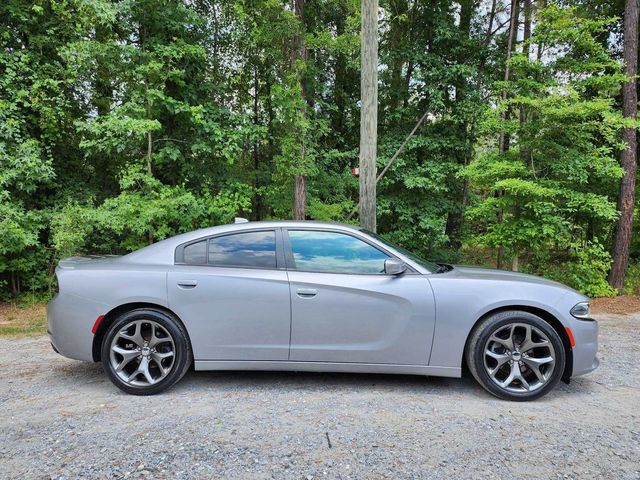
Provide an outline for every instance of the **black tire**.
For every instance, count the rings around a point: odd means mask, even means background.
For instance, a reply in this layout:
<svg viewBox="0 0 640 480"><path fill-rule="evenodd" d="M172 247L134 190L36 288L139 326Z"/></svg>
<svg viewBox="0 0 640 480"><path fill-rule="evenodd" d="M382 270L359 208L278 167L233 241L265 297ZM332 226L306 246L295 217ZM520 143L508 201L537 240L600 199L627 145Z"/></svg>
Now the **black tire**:
<svg viewBox="0 0 640 480"><path fill-rule="evenodd" d="M101 350L101 357L103 366L109 378L118 388L127 393L137 395L151 395L159 393L171 387L183 377L191 365L192 361L192 352L188 336L181 322L172 315L166 312L150 308L142 308L127 312L118 317L109 327L103 339ZM173 356L169 372L156 383L144 385L136 385L128 383L118 375L112 362L111 353L111 347L115 337L129 324L138 321L150 321L160 326L160 330L164 329L173 341L171 348ZM139 356L130 361L133 369L142 357Z"/></svg>
<svg viewBox="0 0 640 480"><path fill-rule="evenodd" d="M565 368L566 356L563 342L554 328L546 321L532 313L514 310L496 313L481 321L474 329L470 335L467 345L465 356L469 370L478 383L486 390L498 398L514 401L528 401L542 397L555 387L562 376ZM501 345L497 342L488 343L493 334L508 331L516 324L516 339L519 332L526 333L528 324L538 330L534 336L541 332L548 340L553 348L553 352L545 346L540 347L537 351L547 351L550 356L555 356L555 363L550 367L538 367L538 373L544 368L550 368L544 372L547 379L543 382L536 376L534 371L529 369L526 361L516 361L518 369L522 368L524 379L532 379L540 385L531 391L512 391L517 388L527 389L519 380L514 381L509 385L511 389L504 388L498 385L498 380L509 381L501 378L494 380L488 372L488 368L495 368L499 365L497 361L487 367L487 363L494 360L484 355L488 345ZM507 355L510 359L501 368L500 374L508 376L512 369L511 365L514 361L511 352L517 351L517 358L522 358L517 346L512 350L508 350L505 346L504 352L500 351L500 356ZM545 357L543 352L540 356Z"/></svg>

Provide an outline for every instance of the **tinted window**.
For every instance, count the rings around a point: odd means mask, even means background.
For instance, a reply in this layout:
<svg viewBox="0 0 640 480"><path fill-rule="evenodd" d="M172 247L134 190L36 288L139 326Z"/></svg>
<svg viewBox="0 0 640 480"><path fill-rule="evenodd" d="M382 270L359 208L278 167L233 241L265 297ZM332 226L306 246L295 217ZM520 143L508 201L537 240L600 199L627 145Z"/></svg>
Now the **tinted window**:
<svg viewBox="0 0 640 480"><path fill-rule="evenodd" d="M228 235L209 239L208 263L213 265L226 266L259 267L258 268L276 268L276 252L275 231L263 231L261 232L251 232Z"/></svg>
<svg viewBox="0 0 640 480"><path fill-rule="evenodd" d="M196 243L184 247L183 254L183 259L184 263L189 264L206 264L206 240L203 240Z"/></svg>
<svg viewBox="0 0 640 480"><path fill-rule="evenodd" d="M305 231L289 231L290 242L297 270L304 271L343 273L371 273L375 274L384 272L384 261L389 257L378 249L361 240L346 234L331 232Z"/></svg>

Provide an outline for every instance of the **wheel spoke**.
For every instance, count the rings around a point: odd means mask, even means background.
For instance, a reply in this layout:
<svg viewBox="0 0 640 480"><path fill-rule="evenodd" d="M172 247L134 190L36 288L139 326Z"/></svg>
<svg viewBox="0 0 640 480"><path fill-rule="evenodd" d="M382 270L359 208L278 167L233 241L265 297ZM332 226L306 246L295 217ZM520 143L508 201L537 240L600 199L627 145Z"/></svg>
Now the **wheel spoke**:
<svg viewBox="0 0 640 480"><path fill-rule="evenodd" d="M534 373L540 382L545 382L547 378L542 373L540 370L540 366L554 362L554 359L551 357L535 358L531 357L523 357L522 360Z"/></svg>
<svg viewBox="0 0 640 480"><path fill-rule="evenodd" d="M505 388L509 387L515 378L516 374L514 364L511 364L511 367L509 375L504 381L498 383L501 387Z"/></svg>
<svg viewBox="0 0 640 480"><path fill-rule="evenodd" d="M112 347L112 351L122 356L121 362L115 367L116 371L120 371L134 359L138 357L140 354L137 350L133 350L125 349L119 346Z"/></svg>
<svg viewBox="0 0 640 480"><path fill-rule="evenodd" d="M530 385L527 381L522 374L519 363L515 361L513 365L516 372L516 373L515 379L519 381L522 386L528 391L531 389Z"/></svg>
<svg viewBox="0 0 640 480"><path fill-rule="evenodd" d="M530 363L526 361L525 362L527 365L533 372L541 383L545 383L546 379L545 377L540 370L540 366L535 364Z"/></svg>
<svg viewBox="0 0 640 480"><path fill-rule="evenodd" d="M167 358L174 356L174 352L167 352L163 353L157 352L155 352L151 354L153 358L157 362L159 362Z"/></svg>
<svg viewBox="0 0 640 480"><path fill-rule="evenodd" d="M160 370L162 372L162 376L165 376L172 369L169 367L164 367L161 362L162 361L155 357L157 356L152 356L151 359L157 366Z"/></svg>
<svg viewBox="0 0 640 480"><path fill-rule="evenodd" d="M554 361L554 358L550 356L541 358L527 357L522 356L522 361L526 363L529 366L541 366L545 364L550 363Z"/></svg>
<svg viewBox="0 0 640 480"><path fill-rule="evenodd" d="M488 356L492 358L497 362L496 366L489 371L490 376L494 377L495 375L508 360L509 360L510 356L506 353L502 354L497 353L490 350L488 350L484 353Z"/></svg>
<svg viewBox="0 0 640 480"><path fill-rule="evenodd" d="M489 341L491 342L495 342L500 344L509 351L512 351L514 348L513 336L514 326L512 326L508 338L504 339L501 338L495 335L495 334L490 337Z"/></svg>
<svg viewBox="0 0 640 480"><path fill-rule="evenodd" d="M155 325L152 325L152 337L149 341L149 347L153 348L160 344L167 342L172 342L171 338L169 337L158 337L156 333L159 327Z"/></svg>
<svg viewBox="0 0 640 480"><path fill-rule="evenodd" d="M143 358L140 364L139 368L141 372L144 376L149 384L151 384L155 383L155 381L152 376L150 371L149 370L149 366L150 362L148 357L143 357Z"/></svg>
<svg viewBox="0 0 640 480"><path fill-rule="evenodd" d="M539 342L534 342L532 338L532 325L526 325L525 327L526 331L526 335L524 340L522 342L519 347L520 352L524 353L536 348L549 346L549 343L546 339Z"/></svg>
<svg viewBox="0 0 640 480"><path fill-rule="evenodd" d="M521 343L520 342L519 348L520 352L525 352L532 348L533 348L534 343L532 339L532 329L531 325L527 325L523 328L525 328L525 337Z"/></svg>
<svg viewBox="0 0 640 480"><path fill-rule="evenodd" d="M133 335L129 335L128 331L131 327L131 323L124 329L120 331L119 335L124 338L128 340L133 341L138 347L142 347L144 343L144 340L141 333L142 329L142 321L136 321L134 325L135 325L135 329Z"/></svg>

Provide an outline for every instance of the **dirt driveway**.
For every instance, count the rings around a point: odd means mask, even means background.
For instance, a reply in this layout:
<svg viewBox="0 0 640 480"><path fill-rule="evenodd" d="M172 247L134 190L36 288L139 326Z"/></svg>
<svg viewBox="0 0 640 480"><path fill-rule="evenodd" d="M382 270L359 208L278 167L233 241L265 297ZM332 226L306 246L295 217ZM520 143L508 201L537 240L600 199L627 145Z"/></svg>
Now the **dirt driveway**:
<svg viewBox="0 0 640 480"><path fill-rule="evenodd" d="M489 396L468 378L459 380L403 376L289 373L189 373L181 383L167 393L154 397L127 397L108 382L100 366L67 360L52 352L45 337L25 339L0 339L0 478L8 478L315 478L640 478L640 314L629 316L601 316L601 368L589 376L576 379L537 402L521 404L500 401Z"/></svg>

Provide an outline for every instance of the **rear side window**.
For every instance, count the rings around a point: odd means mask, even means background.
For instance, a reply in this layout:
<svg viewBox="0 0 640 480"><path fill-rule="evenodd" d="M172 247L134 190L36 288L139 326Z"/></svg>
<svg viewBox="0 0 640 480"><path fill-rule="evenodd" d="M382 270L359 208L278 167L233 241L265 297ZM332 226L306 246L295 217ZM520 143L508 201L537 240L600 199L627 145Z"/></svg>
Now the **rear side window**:
<svg viewBox="0 0 640 480"><path fill-rule="evenodd" d="M359 239L349 235L335 232L311 231L301 231L289 230L288 234L295 263L295 268L300 271L338 273L351 274L375 274L384 273L384 263L389 256L371 245Z"/></svg>
<svg viewBox="0 0 640 480"><path fill-rule="evenodd" d="M207 246L206 243L206 239L201 241L185 246L183 252L183 259L184 263L189 264L206 264L206 250Z"/></svg>
<svg viewBox="0 0 640 480"><path fill-rule="evenodd" d="M227 235L209 239L208 250L208 261L209 265L226 266L253 267L258 268L276 268L276 243L274 231L260 231L258 232L250 232Z"/></svg>

